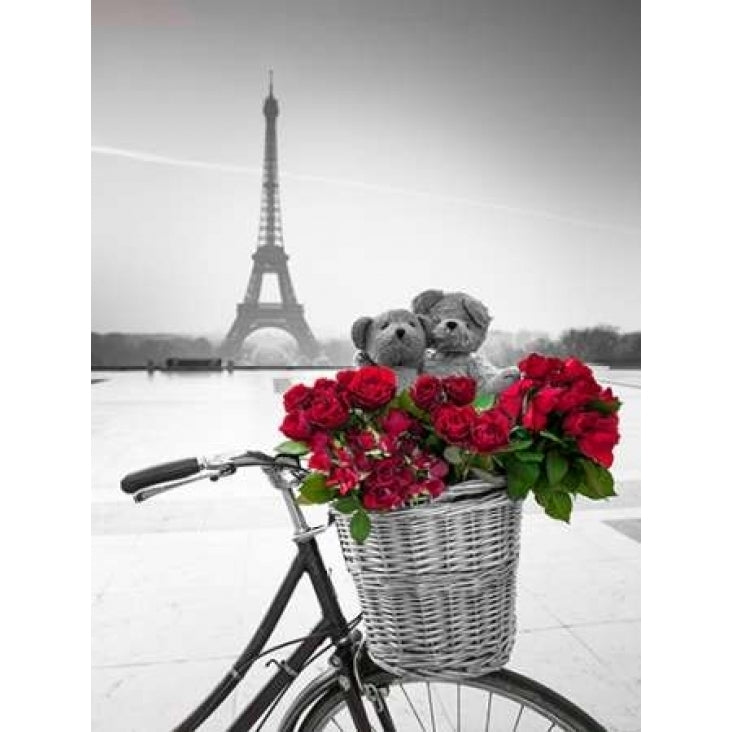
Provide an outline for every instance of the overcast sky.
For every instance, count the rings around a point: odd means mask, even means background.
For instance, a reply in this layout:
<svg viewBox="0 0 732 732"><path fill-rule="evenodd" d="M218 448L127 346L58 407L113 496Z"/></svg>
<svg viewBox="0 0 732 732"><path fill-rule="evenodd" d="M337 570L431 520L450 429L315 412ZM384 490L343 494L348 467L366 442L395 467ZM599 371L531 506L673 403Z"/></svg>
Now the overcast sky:
<svg viewBox="0 0 732 732"><path fill-rule="evenodd" d="M549 330L608 323L627 330L640 328L640 4L635 0L381 0L253 1L93 0L92 93L92 330L225 334L245 291L257 234L264 134L261 107L271 67L281 111L278 125L284 234L296 291L316 336L348 336L352 319L403 305L424 288L461 289L482 298L495 316L494 328Z"/></svg>

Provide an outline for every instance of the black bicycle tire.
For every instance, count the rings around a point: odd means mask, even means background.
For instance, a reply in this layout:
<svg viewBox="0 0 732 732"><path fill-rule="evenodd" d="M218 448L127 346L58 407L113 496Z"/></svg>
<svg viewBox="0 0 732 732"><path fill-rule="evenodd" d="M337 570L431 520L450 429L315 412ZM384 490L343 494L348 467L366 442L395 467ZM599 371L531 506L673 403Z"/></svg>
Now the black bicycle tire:
<svg viewBox="0 0 732 732"><path fill-rule="evenodd" d="M463 683L489 691L496 692L515 701L526 703L529 707L555 718L557 724L572 732L607 732L606 728L600 724L587 713L571 701L537 681L507 669L503 669L477 678L467 680ZM343 702L343 691L335 685L330 688L314 702L298 727L298 732L312 732L322 724L327 714ZM362 683L382 686L401 679L385 671L379 671L364 678Z"/></svg>

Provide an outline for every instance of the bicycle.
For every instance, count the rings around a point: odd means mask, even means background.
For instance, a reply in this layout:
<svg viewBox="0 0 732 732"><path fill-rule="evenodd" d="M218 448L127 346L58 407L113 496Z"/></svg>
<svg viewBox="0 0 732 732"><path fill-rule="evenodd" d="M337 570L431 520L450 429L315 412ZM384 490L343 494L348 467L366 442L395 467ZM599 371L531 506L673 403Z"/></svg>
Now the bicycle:
<svg viewBox="0 0 732 732"><path fill-rule="evenodd" d="M249 451L239 455L184 459L153 466L125 476L120 487L138 503L197 480L217 480L234 474L241 468L260 467L274 488L281 494L293 525L297 554L248 645L223 678L202 701L173 731L190 732L199 728L236 688L257 660L291 645L296 647L285 661L271 660L278 668L235 719L227 732L243 732L264 725L295 680L314 661L330 650L330 669L303 687L280 721L280 732L319 732L329 727L366 732L380 728L387 732L460 730L533 730L579 732L604 732L605 728L575 704L536 681L506 669L459 681L421 675L413 677L397 676L379 667L369 656L367 640L358 628L361 615L347 622L318 547L317 536L330 526L309 527L292 491L308 473L296 457ZM323 616L307 636L265 648L303 575L308 574Z"/></svg>

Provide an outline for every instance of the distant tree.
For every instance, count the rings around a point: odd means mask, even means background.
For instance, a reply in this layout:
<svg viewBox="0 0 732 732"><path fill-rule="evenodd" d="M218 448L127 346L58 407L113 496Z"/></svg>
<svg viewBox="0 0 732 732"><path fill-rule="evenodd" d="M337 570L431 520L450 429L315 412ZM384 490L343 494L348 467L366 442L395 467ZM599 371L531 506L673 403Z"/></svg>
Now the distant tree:
<svg viewBox="0 0 732 732"><path fill-rule="evenodd" d="M605 325L600 325L592 328L580 329L570 329L562 334L559 342L564 356L575 356L585 361L601 363L608 363L612 361L617 350L620 338L619 332L617 328Z"/></svg>

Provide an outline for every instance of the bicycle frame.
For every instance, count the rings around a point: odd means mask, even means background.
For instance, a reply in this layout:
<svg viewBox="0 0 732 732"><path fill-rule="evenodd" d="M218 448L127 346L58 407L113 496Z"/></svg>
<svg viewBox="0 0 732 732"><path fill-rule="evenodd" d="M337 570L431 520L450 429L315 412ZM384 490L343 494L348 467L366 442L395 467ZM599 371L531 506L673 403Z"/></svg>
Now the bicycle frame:
<svg viewBox="0 0 732 732"><path fill-rule="evenodd" d="M227 674L190 715L175 728L174 732L191 732L197 729L221 704L232 692L258 658L275 629L297 586L305 574L309 576L322 613L321 619L284 662L277 662L278 670L242 711L227 732L245 732L251 729L279 699L319 648L329 639L335 648L331 659L338 682L346 695L346 700L358 732L370 732L371 728L360 692L360 683L355 666L357 651L348 623L342 611L315 538L321 530L308 527L294 498L291 487L278 468L264 468L271 482L282 494L296 530L294 538L297 548L297 553L268 610L250 642ZM385 730L394 730L393 723L384 704L376 706Z"/></svg>

